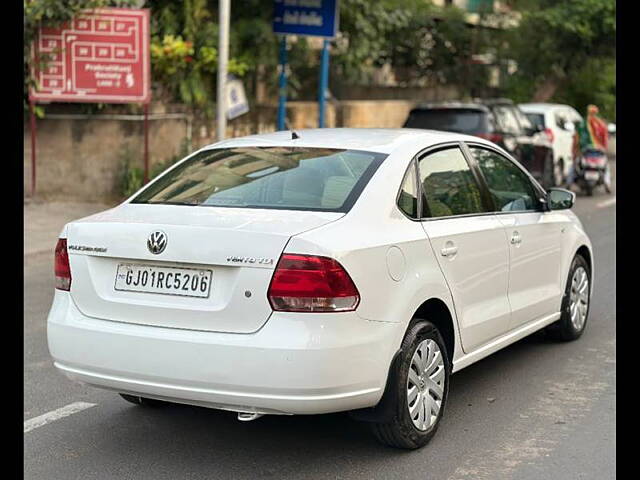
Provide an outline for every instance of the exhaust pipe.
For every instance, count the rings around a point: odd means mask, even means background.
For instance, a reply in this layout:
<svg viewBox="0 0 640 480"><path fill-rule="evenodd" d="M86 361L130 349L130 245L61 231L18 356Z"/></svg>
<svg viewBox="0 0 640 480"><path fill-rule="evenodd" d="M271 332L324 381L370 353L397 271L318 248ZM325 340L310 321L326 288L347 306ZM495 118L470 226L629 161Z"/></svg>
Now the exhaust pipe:
<svg viewBox="0 0 640 480"><path fill-rule="evenodd" d="M239 421L246 422L252 421L257 419L263 416L263 414L256 413L242 412L238 412L238 414L237 418Z"/></svg>

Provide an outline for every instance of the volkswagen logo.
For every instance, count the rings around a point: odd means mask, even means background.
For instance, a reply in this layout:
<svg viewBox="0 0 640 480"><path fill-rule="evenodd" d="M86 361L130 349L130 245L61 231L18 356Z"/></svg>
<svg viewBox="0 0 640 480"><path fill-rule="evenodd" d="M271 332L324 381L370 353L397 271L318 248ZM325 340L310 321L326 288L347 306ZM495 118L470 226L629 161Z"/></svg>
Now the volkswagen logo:
<svg viewBox="0 0 640 480"><path fill-rule="evenodd" d="M159 254L163 252L166 247L167 243L167 237L165 233L161 231L155 231L148 236L147 244L149 251L153 254Z"/></svg>

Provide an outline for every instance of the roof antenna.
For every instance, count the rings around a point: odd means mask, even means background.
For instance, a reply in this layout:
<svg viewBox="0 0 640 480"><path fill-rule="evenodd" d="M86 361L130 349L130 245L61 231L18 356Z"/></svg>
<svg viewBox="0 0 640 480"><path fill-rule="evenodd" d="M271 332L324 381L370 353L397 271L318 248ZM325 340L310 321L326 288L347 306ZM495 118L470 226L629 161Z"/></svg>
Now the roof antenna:
<svg viewBox="0 0 640 480"><path fill-rule="evenodd" d="M300 138L298 134L294 131L292 130L291 132L292 138L290 139L294 140Z"/></svg>

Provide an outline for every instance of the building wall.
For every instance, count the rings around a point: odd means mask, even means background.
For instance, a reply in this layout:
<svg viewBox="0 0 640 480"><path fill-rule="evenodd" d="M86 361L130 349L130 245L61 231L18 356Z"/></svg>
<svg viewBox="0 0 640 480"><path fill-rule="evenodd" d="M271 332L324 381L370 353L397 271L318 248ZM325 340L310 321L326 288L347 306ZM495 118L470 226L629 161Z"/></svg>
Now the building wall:
<svg viewBox="0 0 640 480"><path fill-rule="evenodd" d="M58 200L92 202L112 202L121 199L120 184L124 161L128 157L133 165L143 167L143 117L130 115L47 115L37 121L36 197L43 200ZM215 124L213 120L207 123L200 123L185 114L151 114L149 124L150 166L162 163L182 153L185 141L189 152L215 141ZM392 128L401 127L415 102L407 100L386 100L356 101L328 102L326 110L325 127L377 127ZM257 106L249 113L229 122L226 136L231 137L275 131L276 106ZM288 128L299 129L318 127L318 107L316 102L288 102L287 107ZM24 186L26 197L31 195L31 150L29 124L25 121L24 138Z"/></svg>

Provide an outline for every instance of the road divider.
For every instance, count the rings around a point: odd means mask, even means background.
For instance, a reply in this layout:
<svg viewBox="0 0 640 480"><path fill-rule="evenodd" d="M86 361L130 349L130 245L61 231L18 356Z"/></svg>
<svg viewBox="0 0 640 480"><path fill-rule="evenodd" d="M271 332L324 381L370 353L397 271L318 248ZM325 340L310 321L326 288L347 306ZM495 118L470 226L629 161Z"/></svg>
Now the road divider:
<svg viewBox="0 0 640 480"><path fill-rule="evenodd" d="M25 421L24 424L24 433L25 433L60 419L90 408L97 405L93 403L81 402L75 402L73 403L52 411Z"/></svg>

